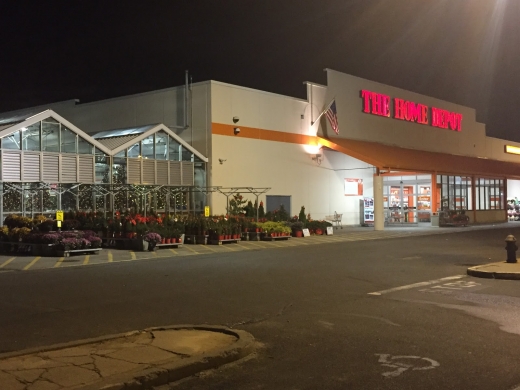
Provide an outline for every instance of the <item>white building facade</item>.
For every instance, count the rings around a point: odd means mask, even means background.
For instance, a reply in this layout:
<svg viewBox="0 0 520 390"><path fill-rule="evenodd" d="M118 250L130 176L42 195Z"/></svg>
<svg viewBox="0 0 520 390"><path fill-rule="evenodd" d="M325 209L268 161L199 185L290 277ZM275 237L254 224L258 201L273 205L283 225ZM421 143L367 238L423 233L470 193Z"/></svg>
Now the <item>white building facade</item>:
<svg viewBox="0 0 520 390"><path fill-rule="evenodd" d="M10 118L23 118L25 113L51 109L81 130L106 145L96 134L113 130L155 125L168 129L197 153L206 164L204 180L194 180L208 188L225 188L240 192L247 199L255 201L254 189L263 189L258 198L270 211L283 204L291 215L297 215L303 205L313 219L322 219L341 213L343 225L375 224L376 229L383 229L385 225L431 223L431 216L441 211L464 211L472 223L506 222L508 187L520 189L516 182L520 177L520 157L516 152L520 144L486 136L485 125L477 122L474 109L327 69L327 86L307 82L307 99L300 99L213 81L84 104L73 101L52 104L0 115L0 126ZM217 191L207 191L195 210L208 205L212 214L226 214L227 197ZM323 112L335 102L339 128L336 134Z"/></svg>

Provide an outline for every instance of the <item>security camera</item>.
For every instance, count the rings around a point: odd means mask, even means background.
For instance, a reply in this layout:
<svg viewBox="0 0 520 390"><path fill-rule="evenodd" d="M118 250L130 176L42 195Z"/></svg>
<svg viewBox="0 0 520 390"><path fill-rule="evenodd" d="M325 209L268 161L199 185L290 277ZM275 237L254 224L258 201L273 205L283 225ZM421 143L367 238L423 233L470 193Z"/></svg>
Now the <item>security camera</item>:
<svg viewBox="0 0 520 390"><path fill-rule="evenodd" d="M237 123L239 121L239 117L238 116L234 116L232 120L233 120L233 123Z"/></svg>
<svg viewBox="0 0 520 390"><path fill-rule="evenodd" d="M234 129L234 134L236 135L240 133L240 128L236 127Z"/></svg>

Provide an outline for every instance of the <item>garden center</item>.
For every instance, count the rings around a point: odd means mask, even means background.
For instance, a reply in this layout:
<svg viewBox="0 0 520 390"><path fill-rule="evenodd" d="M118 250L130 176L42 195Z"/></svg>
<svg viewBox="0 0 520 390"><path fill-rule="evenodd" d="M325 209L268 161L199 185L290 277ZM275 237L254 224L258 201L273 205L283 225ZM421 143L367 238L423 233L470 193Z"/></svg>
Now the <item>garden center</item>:
<svg viewBox="0 0 520 390"><path fill-rule="evenodd" d="M520 194L520 143L488 137L483 123L479 123L474 109L327 69L327 85L305 82L307 98L301 99L214 81L201 82L182 86L86 103L70 100L0 114L1 191L0 218L4 220L11 215L33 219L41 215L53 220L56 211L85 213L111 221L118 215L176 219L197 216L225 216L230 214L231 203L238 195L251 202L256 220L260 202L269 216L282 208L293 220L304 207L311 220L335 222L339 215L341 225L373 226L379 230L395 225L428 226L515 221L517 212L513 199Z"/></svg>

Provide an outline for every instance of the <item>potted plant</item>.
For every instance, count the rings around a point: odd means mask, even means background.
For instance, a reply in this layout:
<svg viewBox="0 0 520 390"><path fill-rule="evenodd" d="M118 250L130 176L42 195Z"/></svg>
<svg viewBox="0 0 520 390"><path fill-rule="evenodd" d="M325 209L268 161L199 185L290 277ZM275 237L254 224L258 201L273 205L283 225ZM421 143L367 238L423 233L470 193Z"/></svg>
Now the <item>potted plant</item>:
<svg viewBox="0 0 520 390"><path fill-rule="evenodd" d="M154 250L156 245L161 242L162 238L161 237L158 233L150 232L143 237L143 240L148 243L148 248L149 252Z"/></svg>
<svg viewBox="0 0 520 390"><path fill-rule="evenodd" d="M302 237L303 235L303 231L304 223L300 221L296 220L298 221L291 222L290 225L290 226L293 236L298 237Z"/></svg>

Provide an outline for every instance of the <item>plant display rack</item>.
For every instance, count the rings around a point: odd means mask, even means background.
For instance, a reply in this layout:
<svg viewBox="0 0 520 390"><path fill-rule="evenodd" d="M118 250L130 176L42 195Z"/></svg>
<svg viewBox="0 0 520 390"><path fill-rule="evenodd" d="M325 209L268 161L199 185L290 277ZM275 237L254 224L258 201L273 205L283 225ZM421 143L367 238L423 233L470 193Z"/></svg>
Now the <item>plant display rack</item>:
<svg viewBox="0 0 520 390"><path fill-rule="evenodd" d="M271 236L268 234L264 234L261 236L261 240L264 241L274 241L283 240L287 240L292 237L290 235L282 236Z"/></svg>
<svg viewBox="0 0 520 390"><path fill-rule="evenodd" d="M241 235L241 240L246 241L260 241L261 237L261 233L259 232L242 232Z"/></svg>
<svg viewBox="0 0 520 390"><path fill-rule="evenodd" d="M192 244L207 245L209 236L207 235L193 235L187 234L182 241L182 243L188 244Z"/></svg>
<svg viewBox="0 0 520 390"><path fill-rule="evenodd" d="M79 249L63 251L57 251L56 254L59 257L70 257L71 254L84 254L88 253L99 254L99 252L103 249L101 248L90 248L86 249Z"/></svg>
<svg viewBox="0 0 520 390"><path fill-rule="evenodd" d="M208 242L209 244L214 245L221 245L231 243L237 243L241 241L241 239L239 238L222 239L218 239L218 238L213 237L208 240Z"/></svg>

